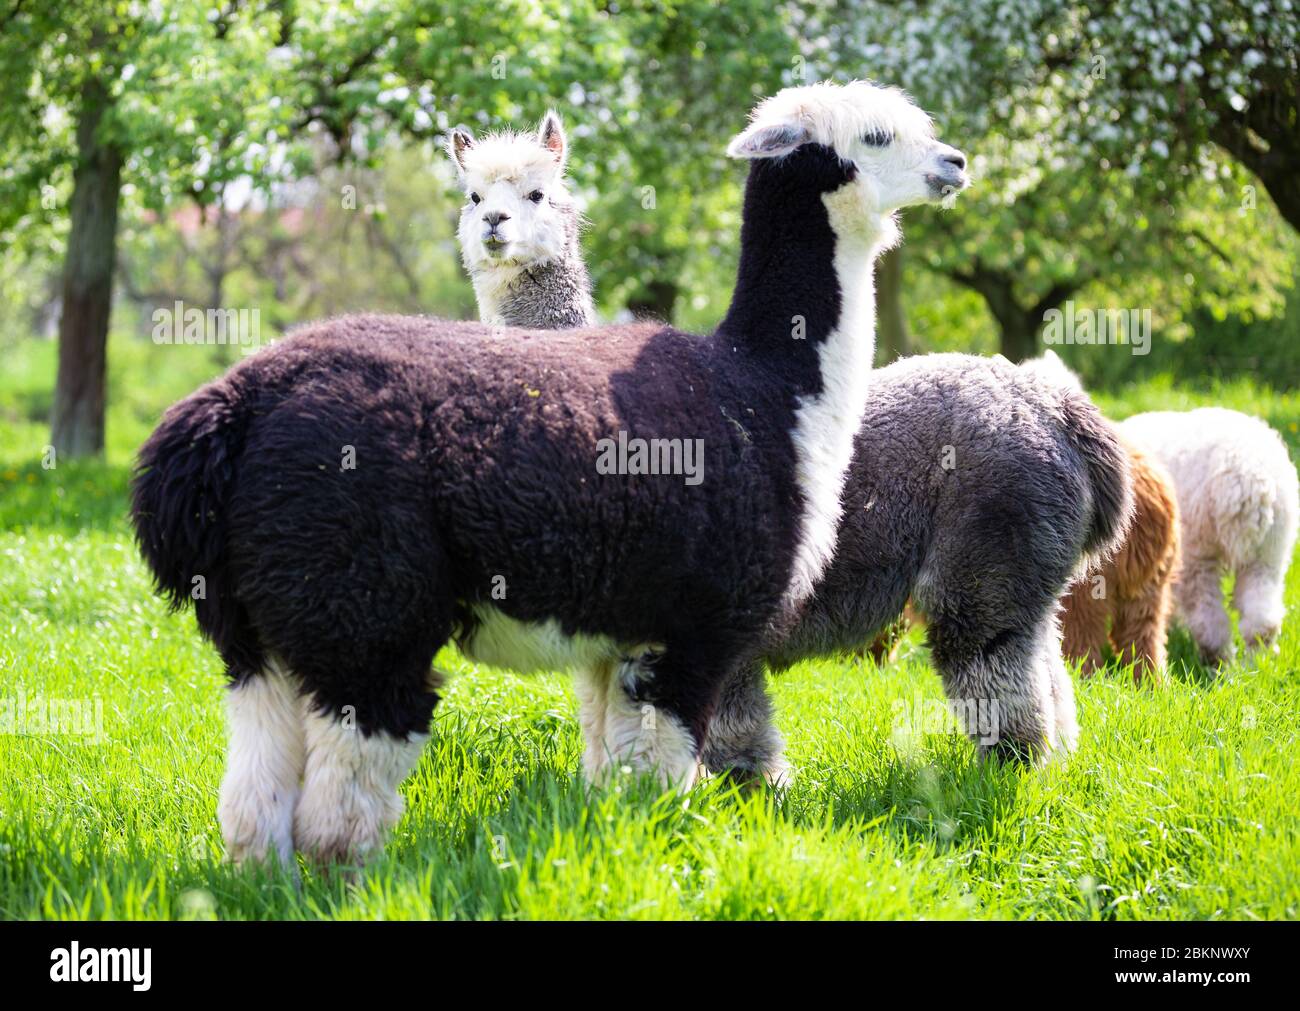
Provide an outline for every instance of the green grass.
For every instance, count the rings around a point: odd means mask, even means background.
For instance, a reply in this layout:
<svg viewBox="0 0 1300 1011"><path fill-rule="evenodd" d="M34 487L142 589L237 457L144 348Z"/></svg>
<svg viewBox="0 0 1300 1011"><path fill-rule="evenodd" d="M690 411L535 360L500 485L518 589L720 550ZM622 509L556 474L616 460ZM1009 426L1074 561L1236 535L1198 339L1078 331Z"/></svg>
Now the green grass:
<svg viewBox="0 0 1300 1011"><path fill-rule="evenodd" d="M382 857L355 875L306 872L299 889L285 875L236 870L224 864L214 811L224 749L220 665L187 614L170 615L154 597L125 525L124 499L130 456L167 402L192 388L216 367L202 352L119 342L114 345L109 454L104 464L41 466L53 348L28 342L7 356L0 401L0 700L34 696L102 704L102 736L0 734L0 916L12 918L1103 918L1294 918L1300 910L1300 751L1298 744L1300 622L1287 625L1279 654L1213 674L1194 665L1186 637L1175 640L1176 673L1165 690L1138 689L1119 671L1078 685L1082 745L1068 763L1042 771L976 765L970 745L948 733L899 734L897 710L943 697L918 639L909 637L901 660L882 670L852 658L807 664L774 681L779 717L798 778L780 802L708 783L682 798L632 780L595 794L581 786L575 700L565 678L522 678L444 654L438 664L457 675L435 718L433 741L404 789L408 811ZM1296 446L1300 399L1241 384L1190 392L1157 382L1098 399L1111 414L1219 402L1263 414ZM1288 586L1290 607L1300 604L1299 566Z"/></svg>

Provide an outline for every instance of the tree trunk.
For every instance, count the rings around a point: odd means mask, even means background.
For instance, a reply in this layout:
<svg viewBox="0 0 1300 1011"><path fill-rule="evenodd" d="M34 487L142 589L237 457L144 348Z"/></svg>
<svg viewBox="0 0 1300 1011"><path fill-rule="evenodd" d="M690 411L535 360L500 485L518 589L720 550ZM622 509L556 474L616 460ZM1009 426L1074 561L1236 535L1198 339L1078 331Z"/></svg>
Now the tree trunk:
<svg viewBox="0 0 1300 1011"><path fill-rule="evenodd" d="M1035 355L1038 329L1042 321L1041 311L1023 308L1015 296L1013 280L1009 274L980 268L971 274L953 276L980 294L999 329L999 352L1013 362L1018 363Z"/></svg>
<svg viewBox="0 0 1300 1011"><path fill-rule="evenodd" d="M1023 313L1008 319L998 319L1000 333L999 352L1014 363L1019 363L1035 356L1038 352L1037 337L1040 320L1031 318Z"/></svg>
<svg viewBox="0 0 1300 1011"><path fill-rule="evenodd" d="M897 246L880 257L876 263L875 285L877 308L877 318L876 325L878 340L876 355L877 362L882 365L912 353L902 296L903 267L901 246Z"/></svg>
<svg viewBox="0 0 1300 1011"><path fill-rule="evenodd" d="M1057 283L1031 306L1025 307L1016 297L1014 276L1008 272L990 269L977 264L970 272L955 273L950 276L980 294L1000 330L999 352L1013 362L1018 363L1035 356L1038 351L1038 334L1047 311L1058 306L1073 293L1079 282L1075 280Z"/></svg>
<svg viewBox="0 0 1300 1011"><path fill-rule="evenodd" d="M111 103L103 83L93 77L83 86L77 132L78 154L71 205L71 224L64 264L57 375L52 420L52 443L58 457L68 458L95 455L103 452L106 367L106 347L111 306L122 161L122 150L98 137L100 124Z"/></svg>
<svg viewBox="0 0 1300 1011"><path fill-rule="evenodd" d="M1280 78L1268 81L1244 112L1232 109L1222 89L1202 88L1202 95L1217 115L1210 137L1259 178L1285 220L1300 232L1300 174L1295 170L1300 156L1300 91L1291 80Z"/></svg>

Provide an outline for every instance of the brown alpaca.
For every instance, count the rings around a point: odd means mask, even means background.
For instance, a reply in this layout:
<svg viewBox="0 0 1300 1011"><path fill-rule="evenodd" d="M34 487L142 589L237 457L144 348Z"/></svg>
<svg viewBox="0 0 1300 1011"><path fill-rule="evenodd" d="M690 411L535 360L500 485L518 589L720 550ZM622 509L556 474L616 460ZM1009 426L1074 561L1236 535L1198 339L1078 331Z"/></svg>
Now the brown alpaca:
<svg viewBox="0 0 1300 1011"><path fill-rule="evenodd" d="M1172 479L1156 460L1129 442L1135 510L1129 532L1116 552L1094 572L1074 583L1063 599L1063 652L1068 658L1081 660L1083 676L1089 676L1103 664L1103 650L1108 637L1119 662L1135 661L1134 678L1139 684L1148 673L1159 680L1166 664L1166 637L1173 606L1173 585L1180 563L1179 517Z"/></svg>
<svg viewBox="0 0 1300 1011"><path fill-rule="evenodd" d="M1107 639L1122 663L1135 659L1134 678L1139 684L1147 673L1159 680L1166 664L1166 637L1173 606L1173 587L1180 561L1179 520L1173 480L1159 463L1131 443L1126 443L1133 478L1134 514L1127 535L1112 556L1091 573L1072 584L1062 600L1063 655L1082 661L1082 675L1091 676L1103 663ZM925 620L910 600L903 616L881 633L867 651L878 665L892 660L906 628Z"/></svg>

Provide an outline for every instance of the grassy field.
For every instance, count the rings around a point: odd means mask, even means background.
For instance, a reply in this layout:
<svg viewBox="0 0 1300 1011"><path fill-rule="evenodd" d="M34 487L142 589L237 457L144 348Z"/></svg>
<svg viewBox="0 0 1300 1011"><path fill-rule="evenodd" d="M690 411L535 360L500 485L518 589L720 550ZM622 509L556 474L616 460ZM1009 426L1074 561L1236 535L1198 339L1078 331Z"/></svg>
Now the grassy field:
<svg viewBox="0 0 1300 1011"><path fill-rule="evenodd" d="M433 741L404 791L408 810L384 855L355 876L306 872L300 889L286 875L236 871L223 863L215 812L224 740L220 665L188 614L170 615L153 595L127 530L125 496L130 457L164 406L220 367L204 350L120 342L111 349L110 450L104 464L42 467L54 348L29 342L6 354L0 386L0 712L41 699L80 703L96 733L0 733L0 916L8 918L1037 918L1046 919L1295 918L1300 911L1299 620L1285 628L1280 653L1214 673L1194 665L1186 637L1175 639L1176 671L1165 690L1137 689L1119 670L1078 685L1082 745L1068 763L1042 771L976 765L969 744L949 732L910 733L898 714L928 712L943 697L918 638L908 639L901 659L882 670L853 658L809 663L774 681L774 693L797 779L780 801L706 783L686 797L660 794L633 780L595 794L581 786L575 699L563 677L522 678L444 654L438 665L458 674L435 717ZM1143 409L1221 403L1263 415L1300 448L1300 397L1240 384L1192 392L1156 382L1097 400L1116 418ZM1300 566L1289 583L1289 607L1300 605Z"/></svg>

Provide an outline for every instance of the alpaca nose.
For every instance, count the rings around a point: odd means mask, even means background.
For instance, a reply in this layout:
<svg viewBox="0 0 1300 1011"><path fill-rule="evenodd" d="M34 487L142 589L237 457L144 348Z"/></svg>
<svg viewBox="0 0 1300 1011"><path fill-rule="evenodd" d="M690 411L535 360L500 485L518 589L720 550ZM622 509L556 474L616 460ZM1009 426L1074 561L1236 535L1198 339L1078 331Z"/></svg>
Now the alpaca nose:
<svg viewBox="0 0 1300 1011"><path fill-rule="evenodd" d="M484 220L492 229L498 227L502 222L510 220L510 216L504 212L492 211L484 214Z"/></svg>
<svg viewBox="0 0 1300 1011"><path fill-rule="evenodd" d="M954 166L960 171L964 170L966 166L966 157L959 151L954 149L942 155L942 160Z"/></svg>

